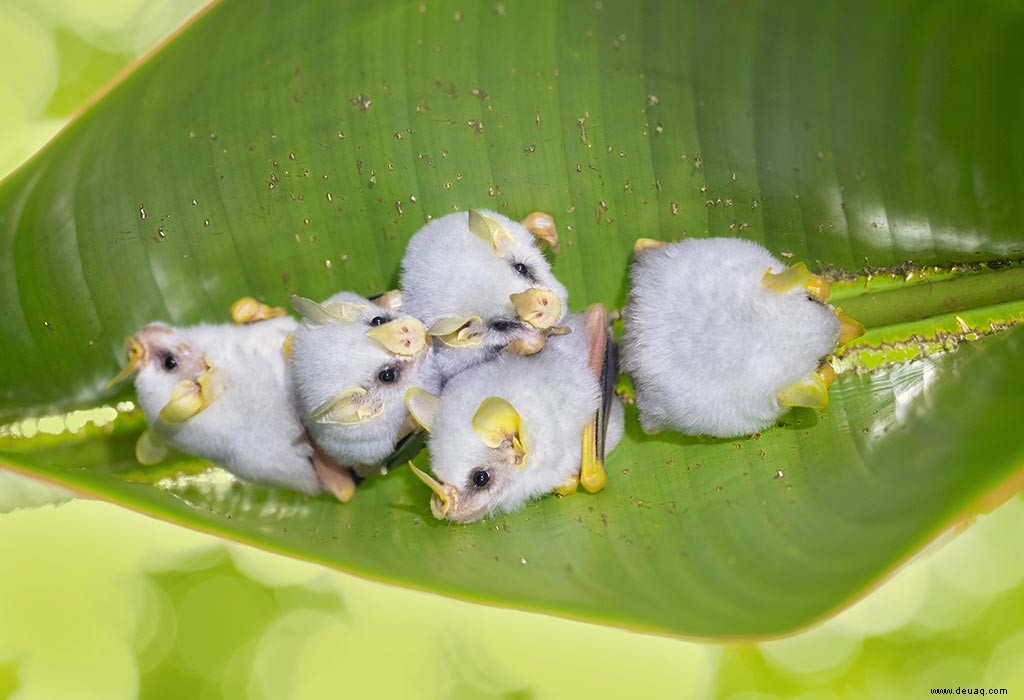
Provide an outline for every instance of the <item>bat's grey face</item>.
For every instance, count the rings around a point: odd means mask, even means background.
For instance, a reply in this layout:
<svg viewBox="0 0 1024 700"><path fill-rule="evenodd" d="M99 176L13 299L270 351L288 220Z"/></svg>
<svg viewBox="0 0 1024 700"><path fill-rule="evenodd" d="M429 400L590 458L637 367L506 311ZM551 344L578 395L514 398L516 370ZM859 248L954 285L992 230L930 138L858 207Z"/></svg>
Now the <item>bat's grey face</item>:
<svg viewBox="0 0 1024 700"><path fill-rule="evenodd" d="M124 369L112 380L111 384L126 378L137 371L135 386L141 404L148 415L157 413L162 421L171 425L181 424L207 408L224 391L223 379L202 351L191 344L180 331L160 323L151 323L126 341L127 363Z"/></svg>
<svg viewBox="0 0 1024 700"><path fill-rule="evenodd" d="M465 440L460 446L458 460L434 463L431 468L440 480L435 479L417 468L410 461L410 468L432 491L431 510L435 517L460 522L473 522L518 498L529 451L524 427L518 413L510 403L500 397L489 397L481 403L472 420L472 434L464 432L458 439ZM428 431L432 428L439 400L421 389L413 388L407 394L407 403L415 419ZM439 453L432 445L431 456L439 459Z"/></svg>

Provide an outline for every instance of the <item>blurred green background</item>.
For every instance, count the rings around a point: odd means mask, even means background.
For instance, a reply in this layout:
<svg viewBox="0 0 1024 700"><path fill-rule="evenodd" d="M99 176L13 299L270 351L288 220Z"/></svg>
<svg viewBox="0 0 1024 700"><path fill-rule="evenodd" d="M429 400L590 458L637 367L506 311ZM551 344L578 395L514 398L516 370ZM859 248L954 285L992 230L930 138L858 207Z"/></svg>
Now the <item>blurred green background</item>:
<svg viewBox="0 0 1024 700"><path fill-rule="evenodd" d="M652 637L525 613L481 607L378 584L167 525L106 504L67 498L48 487L0 472L0 698L294 698L348 696L449 698L618 697L721 697L725 698L922 697L933 687L1008 688L1010 696L1024 688L1024 566L1018 547L1024 528L1024 502L1019 495L956 538L949 536L859 603L815 628L781 641L723 646ZM194 0L0 0L0 174L9 173L46 141L93 92L202 5ZM679 605L686 605L686 590L679 590Z"/></svg>

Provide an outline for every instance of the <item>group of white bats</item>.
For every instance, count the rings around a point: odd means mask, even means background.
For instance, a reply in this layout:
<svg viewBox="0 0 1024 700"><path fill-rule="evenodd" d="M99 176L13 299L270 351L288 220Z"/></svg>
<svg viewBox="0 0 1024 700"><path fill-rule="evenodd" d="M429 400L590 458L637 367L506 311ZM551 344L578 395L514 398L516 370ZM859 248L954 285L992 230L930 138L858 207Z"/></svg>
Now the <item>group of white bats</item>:
<svg viewBox="0 0 1024 700"><path fill-rule="evenodd" d="M609 312L599 303L569 315L566 289L554 276L541 248L559 249L553 218L537 212L518 222L490 210L470 210L432 220L412 236L401 264L400 289L370 299L344 290L319 303L296 295L291 302L301 321L247 296L231 307L233 323L181 327L151 322L127 341L128 363L112 383L136 373L135 390L149 424L135 451L141 462L159 462L171 447L216 462L243 479L315 494L326 490L344 503L353 497L359 480L379 470L402 443L426 430L432 476L408 464L432 492L430 507L436 517L464 523L514 509L545 493L597 492L605 486L604 457L624 435L624 410L615 388L619 358ZM642 428L647 433L669 430L723 437L750 434L771 425L791 406L825 408L834 372L826 358L836 347L864 333L864 327L827 303L830 285L800 262L788 267L756 243L728 237L665 242L637 240L626 307L622 311L622 370L631 376Z"/></svg>

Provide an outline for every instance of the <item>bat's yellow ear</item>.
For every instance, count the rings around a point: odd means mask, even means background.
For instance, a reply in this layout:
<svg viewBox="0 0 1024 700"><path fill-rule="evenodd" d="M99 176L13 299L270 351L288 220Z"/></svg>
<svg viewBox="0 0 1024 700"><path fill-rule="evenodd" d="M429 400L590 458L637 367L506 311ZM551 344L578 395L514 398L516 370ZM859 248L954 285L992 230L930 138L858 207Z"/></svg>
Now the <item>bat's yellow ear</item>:
<svg viewBox="0 0 1024 700"><path fill-rule="evenodd" d="M407 463L414 475L430 488L433 493L431 500L431 510L436 519L443 519L447 516L452 504L452 499L447 489L439 482L415 466L411 460Z"/></svg>
<svg viewBox="0 0 1024 700"><path fill-rule="evenodd" d="M376 305L395 312L400 312L403 301L403 296L401 291L396 289L384 293L372 298L371 301Z"/></svg>
<svg viewBox="0 0 1024 700"><path fill-rule="evenodd" d="M470 231L476 236L490 245L495 255L504 256L509 249L514 245L514 240L509 232L497 221L474 210L470 210L468 214L468 223Z"/></svg>
<svg viewBox="0 0 1024 700"><path fill-rule="evenodd" d="M133 336L126 339L125 346L126 346L127 362L124 368L108 381L106 388L109 389L116 384L122 381L141 368L147 362L147 353L145 347L139 343L136 338Z"/></svg>
<svg viewBox="0 0 1024 700"><path fill-rule="evenodd" d="M230 311L233 322L237 325L248 324L284 316L286 312L282 307L272 307L262 303L252 297L247 296L239 299L232 305Z"/></svg>
<svg viewBox="0 0 1024 700"><path fill-rule="evenodd" d="M349 302L335 301L324 304L323 307L333 319L345 323L350 323L359 321L368 308L366 305Z"/></svg>
<svg viewBox="0 0 1024 700"><path fill-rule="evenodd" d="M806 265L802 262L798 262L779 273L773 273L771 268L767 269L761 280L762 286L767 290L774 293L782 294L797 286L802 287L813 296L822 301L826 300L830 294L830 285L824 277L810 273Z"/></svg>
<svg viewBox="0 0 1024 700"><path fill-rule="evenodd" d="M353 387L340 392L326 401L310 413L309 418L314 421L321 424L350 425L358 424L374 419L383 412L383 404L370 398L367 390L360 387Z"/></svg>
<svg viewBox="0 0 1024 700"><path fill-rule="evenodd" d="M557 232L553 218L549 215L541 212L533 212L520 222L527 230L541 241L541 244L546 243L550 246L555 253L559 253L559 241Z"/></svg>
<svg viewBox="0 0 1024 700"><path fill-rule="evenodd" d="M405 403L410 414L419 426L430 433L435 422L437 411L441 399L420 387L412 387L405 393Z"/></svg>
<svg viewBox="0 0 1024 700"><path fill-rule="evenodd" d="M835 313L840 323L840 328L838 344L842 345L862 336L866 331L865 327L859 322L845 314L841 309L835 307Z"/></svg>
<svg viewBox="0 0 1024 700"><path fill-rule="evenodd" d="M829 363L823 363L817 370L786 386L776 392L777 399L783 406L792 407L805 407L822 410L828 407L828 388L833 383L835 376L834 370Z"/></svg>
<svg viewBox="0 0 1024 700"><path fill-rule="evenodd" d="M310 299L296 295L291 296L291 303L294 310L298 313L306 320L316 324L323 324L330 320L330 315L324 307L318 303Z"/></svg>
<svg viewBox="0 0 1024 700"><path fill-rule="evenodd" d="M445 345L458 348L475 346L481 344L483 339L483 322L481 317L476 316L468 317L446 317L436 320L428 330L428 334L441 340Z"/></svg>
<svg viewBox="0 0 1024 700"><path fill-rule="evenodd" d="M523 466L527 452L524 444L523 426L520 416L514 407L505 399L493 396L487 398L482 401L472 421L474 429L485 445L491 448L498 448L507 441L511 442L514 455L514 465L518 467Z"/></svg>
<svg viewBox="0 0 1024 700"><path fill-rule="evenodd" d="M367 309L365 305L348 302L337 301L320 304L304 297L293 295L291 300L292 306L303 318L312 323L320 325L332 321L347 323L358 321Z"/></svg>
<svg viewBox="0 0 1024 700"><path fill-rule="evenodd" d="M159 416L162 421L169 425L177 425L185 422L206 409L222 394L225 387L224 379L218 370L206 359L207 370L196 379L184 380L175 386L167 403L160 411Z"/></svg>

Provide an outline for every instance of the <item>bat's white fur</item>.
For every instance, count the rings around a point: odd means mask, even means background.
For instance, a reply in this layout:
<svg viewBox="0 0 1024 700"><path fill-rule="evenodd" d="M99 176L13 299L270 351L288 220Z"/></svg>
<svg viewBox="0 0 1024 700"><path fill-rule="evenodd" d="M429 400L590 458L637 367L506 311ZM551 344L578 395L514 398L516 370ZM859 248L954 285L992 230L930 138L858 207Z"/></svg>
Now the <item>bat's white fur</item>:
<svg viewBox="0 0 1024 700"><path fill-rule="evenodd" d="M246 480L281 486L311 494L320 493L321 486L312 465L312 448L292 407L289 382L282 350L283 341L296 327L295 319L284 317L241 326L207 324L183 328L174 328L160 324L150 324L142 333L154 340L147 344L150 358L134 380L139 402L154 433L161 439L181 451L211 460ZM199 376L192 368L205 356L224 380L224 392L204 410L178 425L168 425L158 417L178 383ZM182 359L179 367L170 373L162 368L160 354L168 350Z"/></svg>
<svg viewBox="0 0 1024 700"><path fill-rule="evenodd" d="M480 316L487 327L482 344L468 348L451 348L435 339L435 362L443 381L466 368L497 355L507 343L514 339L540 333L529 326L501 333L488 326L496 320L518 320L510 295L523 292L533 287L550 290L556 294L562 303L562 320L567 312L567 290L554 276L547 261L536 245L535 237L520 223L493 211L477 210L482 214L499 222L513 238L514 244L506 255L496 255L489 244L470 232L467 212L453 213L431 221L411 237L402 261L401 287L404 295L404 310L430 327L439 318ZM515 263L524 263L533 275L534 282L512 269Z"/></svg>
<svg viewBox="0 0 1024 700"><path fill-rule="evenodd" d="M321 324L303 320L295 332L289 365L294 386L295 405L314 443L338 464L352 467L377 465L392 453L401 427L409 417L404 400L405 391L415 383L433 392L438 391L431 364L429 343L418 356L405 357L392 354L376 341L366 336L372 318L379 316L387 322L405 315L376 305L367 299L351 292L341 292L325 300L324 304L337 301L359 304L367 307L362 317L352 322L331 321ZM372 419L351 425L323 424L309 418L310 414L341 391L360 386L383 404L383 411ZM376 376L386 366L394 367L399 373L397 380L390 384L381 383Z"/></svg>
<svg viewBox="0 0 1024 700"><path fill-rule="evenodd" d="M660 248L639 251L631 270L631 288L624 314L623 369L633 380L642 427L649 432L673 428L685 433L727 437L752 433L770 425L787 410L776 398L777 391L815 370L822 358L836 348L840 324L830 306L816 301L800 286L780 295L765 289L760 282L767 269L779 273L788 267L756 243L740 239L712 238L683 240Z"/></svg>
<svg viewBox="0 0 1024 700"><path fill-rule="evenodd" d="M600 387L587 363L588 351L583 330L583 314L575 314L566 321L572 331L570 335L552 337L543 352L527 357L503 354L493 361L475 366L450 379L445 388L429 437L431 469L441 482L455 486L467 520L473 520L492 512L513 511L530 499L550 492L580 470L583 429L592 419L600 401ZM527 454L523 468L507 468L507 479L489 485L502 487L477 489L470 483L472 471L494 461L497 450L486 447L471 423L481 403L492 395L509 401L520 415ZM621 439L624 427L622 405L615 396L608 429L606 453L611 451Z"/></svg>

